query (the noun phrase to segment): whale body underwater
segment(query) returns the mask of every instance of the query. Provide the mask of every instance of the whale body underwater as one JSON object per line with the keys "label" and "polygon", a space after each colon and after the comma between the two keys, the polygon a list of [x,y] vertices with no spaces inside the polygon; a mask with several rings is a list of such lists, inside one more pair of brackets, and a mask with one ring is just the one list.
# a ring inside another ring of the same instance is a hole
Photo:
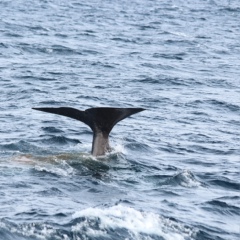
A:
{"label": "whale body underwater", "polygon": [[109,143],[109,135],[114,126],[120,121],[132,115],[145,110],[144,108],[116,108],[106,107],[90,108],[83,111],[74,108],[66,107],[61,107],[59,108],[32,108],[35,110],[51,113],[68,117],[75,119],[84,123],[90,127],[93,132],[92,150],[91,154],[96,157],[104,155],[111,150]]}

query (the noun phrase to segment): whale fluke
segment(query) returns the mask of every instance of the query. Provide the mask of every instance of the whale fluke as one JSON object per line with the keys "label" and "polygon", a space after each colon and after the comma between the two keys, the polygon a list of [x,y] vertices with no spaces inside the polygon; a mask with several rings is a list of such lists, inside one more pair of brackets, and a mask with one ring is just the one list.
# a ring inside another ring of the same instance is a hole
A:
{"label": "whale fluke", "polygon": [[59,108],[32,108],[35,110],[56,114],[72,118],[80,121],[86,124],[91,128],[93,132],[92,153],[93,156],[99,156],[103,155],[110,150],[109,142],[108,138],[111,131],[114,126],[120,121],[132,115],[144,110],[146,109],[140,108],[112,108],[108,107],[92,108],[82,111],[77,109],[66,107],[61,107]]}

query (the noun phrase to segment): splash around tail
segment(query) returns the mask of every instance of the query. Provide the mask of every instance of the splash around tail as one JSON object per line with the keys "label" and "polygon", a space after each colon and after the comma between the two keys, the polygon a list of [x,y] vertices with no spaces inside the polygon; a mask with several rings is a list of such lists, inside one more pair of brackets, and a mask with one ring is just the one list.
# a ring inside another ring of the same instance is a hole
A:
{"label": "splash around tail", "polygon": [[69,117],[82,122],[89,126],[93,130],[92,152],[91,152],[93,156],[101,156],[110,150],[109,139],[109,135],[114,126],[120,121],[132,115],[145,110],[146,109],[140,108],[109,108],[111,107],[90,108],[84,111],[72,108],[66,107],[62,107],[58,108],[34,108],[32,109],[50,113],[64,116]]}

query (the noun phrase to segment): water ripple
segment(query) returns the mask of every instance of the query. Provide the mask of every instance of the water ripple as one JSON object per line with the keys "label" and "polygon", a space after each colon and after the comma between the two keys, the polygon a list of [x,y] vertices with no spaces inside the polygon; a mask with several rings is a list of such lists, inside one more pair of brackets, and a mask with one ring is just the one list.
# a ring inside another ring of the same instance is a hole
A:
{"label": "water ripple", "polygon": [[[132,0],[92,1],[82,2],[74,0],[64,1],[38,1],[0,1],[1,16],[0,27],[0,97],[0,135],[0,238],[5,240],[22,239],[135,239],[171,239],[197,240],[213,239],[240,240],[238,219],[239,205],[239,131],[240,93],[239,28],[239,4],[238,0],[198,1],[146,1]],[[143,107],[147,110],[118,123],[111,132],[110,141],[113,151],[98,160],[90,155],[92,136],[91,130],[79,122],[62,117],[44,114],[32,110],[33,107],[64,107],[75,107],[82,110],[92,107]]]}

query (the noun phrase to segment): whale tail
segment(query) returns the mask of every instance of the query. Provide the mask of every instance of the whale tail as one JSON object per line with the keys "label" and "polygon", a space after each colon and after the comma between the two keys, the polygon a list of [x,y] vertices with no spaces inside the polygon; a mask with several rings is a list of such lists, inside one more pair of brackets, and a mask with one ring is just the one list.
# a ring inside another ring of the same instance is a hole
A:
{"label": "whale tail", "polygon": [[111,107],[105,108],[92,108],[82,111],[73,108],[63,107],[58,108],[32,108],[35,110],[56,114],[72,118],[80,121],[84,123],[90,127],[93,131],[93,135],[92,154],[96,156],[104,155],[110,148],[108,138],[111,131],[116,124],[120,121],[132,115],[144,110],[146,109],[140,108],[109,108]]}

